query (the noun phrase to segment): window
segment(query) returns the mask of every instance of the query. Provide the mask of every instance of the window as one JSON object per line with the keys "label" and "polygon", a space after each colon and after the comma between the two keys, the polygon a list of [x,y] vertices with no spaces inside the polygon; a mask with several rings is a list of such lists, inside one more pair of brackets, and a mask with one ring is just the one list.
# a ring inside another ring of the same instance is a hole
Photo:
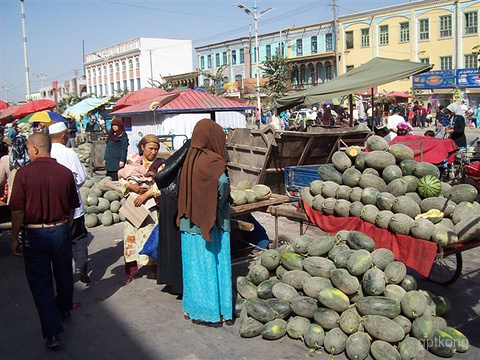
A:
{"label": "window", "polygon": [[135,59],[136,69],[139,69],[140,67],[140,61],[138,57],[136,58]]}
{"label": "window", "polygon": [[333,51],[333,34],[331,33],[327,33],[325,36],[325,41],[326,51]]}
{"label": "window", "polygon": [[95,67],[92,71],[94,79],[96,76],[96,71]]}
{"label": "window", "polygon": [[203,81],[203,85],[205,88],[208,87],[210,82],[208,78],[205,78]]}
{"label": "window", "polygon": [[120,91],[121,90],[120,85],[120,81],[117,81],[116,84],[117,91]]}
{"label": "window", "polygon": [[440,57],[440,69],[443,70],[448,70],[453,68],[452,63],[452,56],[447,56],[443,57]]}
{"label": "window", "polygon": [[222,55],[222,65],[225,65],[223,66],[227,65],[227,52],[223,52]]}
{"label": "window", "polygon": [[123,80],[123,89],[127,89],[127,80]]}
{"label": "window", "polygon": [[354,65],[347,65],[346,68],[346,72],[348,72],[354,69]]}
{"label": "window", "polygon": [[255,47],[253,47],[252,62],[252,63],[256,63],[257,61],[257,48]]}
{"label": "window", "polygon": [[130,79],[130,89],[128,90],[133,91],[134,91],[134,79]]}
{"label": "window", "polygon": [[440,16],[439,19],[439,24],[440,30],[439,37],[442,38],[452,37],[452,17],[451,15],[448,15],[444,16]]}
{"label": "window", "polygon": [[370,46],[369,41],[369,29],[367,28],[365,29],[361,29],[361,47],[368,47]]}
{"label": "window", "polygon": [[124,71],[125,73],[126,69],[126,61],[122,61],[122,71]]}
{"label": "window", "polygon": [[109,73],[110,75],[113,74],[113,64],[110,64],[109,67]]}
{"label": "window", "polygon": [[115,65],[117,75],[120,71],[120,66],[118,61]]}
{"label": "window", "polygon": [[400,32],[400,43],[410,42],[410,35],[409,22],[402,22],[399,24]]}
{"label": "window", "polygon": [[428,57],[426,58],[419,58],[420,62],[421,63],[426,64],[430,64],[430,58]]}
{"label": "window", "polygon": [[325,67],[326,76],[326,80],[331,80],[333,78],[332,69],[332,65],[329,63],[327,63]]}
{"label": "window", "polygon": [[232,50],[231,55],[231,61],[232,65],[235,65],[237,61],[237,54],[236,50]]}
{"label": "window", "polygon": [[303,46],[302,39],[297,39],[296,42],[296,55],[298,56],[302,56],[303,54]]}
{"label": "window", "polygon": [[202,56],[200,58],[200,69],[203,69],[201,70],[205,69],[205,58],[206,57]]}
{"label": "window", "polygon": [[219,67],[220,65],[220,53],[216,53],[215,56],[215,67]]}
{"label": "window", "polygon": [[110,93],[113,94],[115,93],[115,87],[113,82],[111,83],[110,84]]}
{"label": "window", "polygon": [[429,40],[429,19],[422,19],[420,20],[419,21],[419,40]]}
{"label": "window", "polygon": [[212,56],[210,53],[207,57],[207,69],[211,69],[212,67]]}
{"label": "window", "polygon": [[285,43],[282,41],[280,44],[280,55],[285,56]]}
{"label": "window", "polygon": [[476,68],[477,59],[477,55],[471,54],[466,54],[465,57],[464,61],[465,65],[464,67],[467,68]]}
{"label": "window", "polygon": [[346,32],[345,33],[345,39],[346,49],[353,49],[354,46],[353,31],[348,31]]}
{"label": "window", "polygon": [[242,64],[244,63],[244,49],[242,48],[243,49],[239,49],[239,63]]}
{"label": "window", "polygon": [[266,59],[269,60],[271,59],[271,45],[266,45]]}
{"label": "window", "polygon": [[388,45],[389,43],[389,32],[388,25],[384,25],[379,27],[379,45]]}
{"label": "window", "polygon": [[464,15],[464,21],[465,25],[464,32],[465,35],[477,34],[478,32],[478,12],[474,11],[476,12],[466,12]]}
{"label": "window", "polygon": [[129,70],[133,70],[133,61],[131,58],[129,61]]}
{"label": "window", "polygon": [[140,78],[137,78],[137,89],[141,89],[141,82]]}
{"label": "window", "polygon": [[317,36],[313,36],[312,38],[311,36],[311,53],[313,54],[318,52],[317,40]]}

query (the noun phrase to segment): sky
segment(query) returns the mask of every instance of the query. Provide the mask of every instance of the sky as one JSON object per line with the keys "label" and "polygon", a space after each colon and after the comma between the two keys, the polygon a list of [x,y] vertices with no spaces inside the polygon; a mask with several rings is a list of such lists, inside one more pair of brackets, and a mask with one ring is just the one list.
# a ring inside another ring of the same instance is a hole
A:
{"label": "sky", "polygon": [[[24,0],[26,37],[31,93],[37,92],[42,85],[46,86],[56,79],[60,83],[73,77],[76,70],[79,75],[83,75],[83,52],[88,53],[119,43],[139,37],[148,37],[192,40],[193,52],[195,47],[249,35],[249,25],[254,23],[253,18],[233,5],[238,1],[251,9],[255,6],[255,0],[178,0],[174,1],[156,0],[145,1],[127,0]],[[20,0],[0,0],[0,99],[11,101],[24,101],[26,92],[26,85]],[[257,0],[258,12],[271,7],[275,9],[267,13],[258,20],[258,28],[259,34],[277,31],[294,26],[304,26],[333,20],[333,0]],[[338,15],[341,15],[408,2],[408,0],[337,0]]]}

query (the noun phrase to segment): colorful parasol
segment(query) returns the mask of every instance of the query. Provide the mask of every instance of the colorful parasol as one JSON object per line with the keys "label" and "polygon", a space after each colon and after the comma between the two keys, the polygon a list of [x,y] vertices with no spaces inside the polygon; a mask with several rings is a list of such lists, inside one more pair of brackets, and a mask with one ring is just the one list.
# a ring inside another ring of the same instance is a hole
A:
{"label": "colorful parasol", "polygon": [[20,107],[18,106],[11,106],[4,110],[3,110],[0,116],[0,123],[1,125],[5,125],[10,122],[11,122],[13,118],[13,113]]}
{"label": "colorful parasol", "polygon": [[56,122],[62,122],[67,120],[60,114],[52,111],[41,111],[28,115],[18,122],[21,123],[35,123],[35,122],[39,123],[43,123],[47,126],[48,126]]}
{"label": "colorful parasol", "polygon": [[3,110],[9,107],[9,104],[7,102],[0,100],[0,110]]}
{"label": "colorful parasol", "polygon": [[28,115],[39,111],[46,110],[52,110],[56,106],[56,102],[46,99],[37,100],[31,101],[21,106],[13,113],[12,117],[15,118],[20,119]]}

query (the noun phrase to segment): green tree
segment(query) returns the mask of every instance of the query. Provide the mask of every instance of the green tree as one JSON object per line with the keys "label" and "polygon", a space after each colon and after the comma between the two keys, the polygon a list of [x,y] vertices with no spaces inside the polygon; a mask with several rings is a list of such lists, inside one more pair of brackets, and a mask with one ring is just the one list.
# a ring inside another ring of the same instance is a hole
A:
{"label": "green tree", "polygon": [[168,92],[171,92],[175,90],[175,86],[173,82],[169,80],[163,81],[165,82],[161,82],[158,80],[153,80],[153,81],[149,79],[148,82],[152,87],[159,88],[164,90]]}
{"label": "green tree", "polygon": [[289,75],[291,71],[291,65],[287,62],[287,58],[280,54],[275,54],[272,58],[264,61],[262,70],[267,81],[260,89],[267,95],[267,106],[270,107],[276,103],[276,100],[284,95],[287,89],[289,80]]}
{"label": "green tree", "polygon": [[212,94],[217,95],[219,96],[224,94],[225,93],[225,89],[223,87],[223,83],[224,85],[225,81],[223,73],[226,68],[226,66],[222,66],[218,68],[214,74],[207,72],[204,71],[200,69],[197,69],[199,75],[203,75],[204,77],[209,79],[211,84],[213,85],[205,86],[205,91]]}
{"label": "green tree", "polygon": [[69,94],[68,96],[59,100],[56,106],[56,111],[61,114],[69,107],[74,105],[80,102],[83,98],[76,94]]}
{"label": "green tree", "polygon": [[124,89],[119,89],[115,92],[114,99],[111,99],[115,101],[119,99],[125,95],[127,95],[129,92],[128,88],[122,88]]}

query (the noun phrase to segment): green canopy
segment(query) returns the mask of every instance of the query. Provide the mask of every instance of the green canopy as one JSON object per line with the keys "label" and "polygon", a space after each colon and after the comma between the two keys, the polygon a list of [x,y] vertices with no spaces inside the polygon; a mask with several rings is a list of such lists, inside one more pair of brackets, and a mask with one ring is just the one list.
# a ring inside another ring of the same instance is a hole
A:
{"label": "green canopy", "polygon": [[290,108],[301,104],[310,105],[321,101],[335,98],[354,93],[363,90],[389,83],[428,71],[432,66],[428,64],[413,62],[406,60],[398,60],[376,57],[368,62],[344,74],[329,81],[308,89],[291,94],[281,98],[277,99],[277,108]]}

